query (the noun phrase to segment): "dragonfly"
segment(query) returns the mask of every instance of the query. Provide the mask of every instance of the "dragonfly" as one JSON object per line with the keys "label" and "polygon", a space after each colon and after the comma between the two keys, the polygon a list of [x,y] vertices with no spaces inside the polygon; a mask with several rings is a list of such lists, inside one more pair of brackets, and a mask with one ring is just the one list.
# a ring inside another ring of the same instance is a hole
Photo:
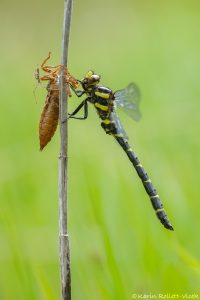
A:
{"label": "dragonfly", "polygon": [[[105,132],[115,138],[115,139],[125,152],[140,178],[157,216],[166,229],[173,230],[173,228],[165,211],[159,195],[152,182],[139,159],[129,144],[127,135],[123,127],[117,112],[117,108],[120,107],[133,119],[137,121],[142,117],[139,109],[140,97],[140,91],[136,84],[131,83],[124,89],[113,92],[111,89],[100,84],[100,75],[95,74],[93,70],[89,70],[82,80],[79,80],[82,90],[78,90],[72,86],[70,87],[78,97],[87,96],[68,117],[70,119],[72,118],[82,120],[88,119],[88,103],[93,104],[101,121],[101,125]],[[75,115],[83,108],[84,114],[80,118]]]}

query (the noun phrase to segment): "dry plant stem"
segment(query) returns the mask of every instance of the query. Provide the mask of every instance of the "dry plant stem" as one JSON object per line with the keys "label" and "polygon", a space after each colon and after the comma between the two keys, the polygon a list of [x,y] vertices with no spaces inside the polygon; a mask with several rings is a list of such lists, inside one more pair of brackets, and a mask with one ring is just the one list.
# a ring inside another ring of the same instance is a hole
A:
{"label": "dry plant stem", "polygon": [[[67,103],[67,90],[64,78],[63,70],[61,70],[59,88],[60,88],[59,107],[60,133],[60,145],[59,168],[59,225],[60,247],[60,264],[61,278],[62,296],[62,300],[71,300],[71,285],[70,262],[70,252],[68,232],[67,225],[68,221],[67,206],[68,177],[68,126],[67,121],[64,123],[61,122],[66,118],[68,112]],[[67,67],[68,49],[69,39],[70,25],[72,6],[72,0],[64,0],[64,12],[63,33],[62,42],[61,65]]]}

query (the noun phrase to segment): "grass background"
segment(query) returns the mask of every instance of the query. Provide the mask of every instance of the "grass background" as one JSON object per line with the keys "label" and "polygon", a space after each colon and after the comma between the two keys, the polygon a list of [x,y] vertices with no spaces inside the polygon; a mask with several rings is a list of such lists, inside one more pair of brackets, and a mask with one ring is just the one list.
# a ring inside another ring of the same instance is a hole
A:
{"label": "grass background", "polygon": [[[76,77],[81,79],[90,67],[102,75],[102,83],[116,90],[124,87],[133,80],[139,85],[142,93],[141,109],[143,116],[141,122],[135,123],[124,114],[120,114],[131,143],[156,186],[175,230],[171,233],[161,226],[155,216],[141,183],[126,156],[112,138],[104,134],[94,109],[90,107],[88,120],[84,122],[71,120],[69,127],[69,227],[71,239],[72,281],[73,299],[131,299],[133,293],[200,293],[199,216],[199,182],[200,178],[199,133],[200,88],[199,81],[200,59],[200,20],[199,16],[200,2],[196,0],[167,0],[84,1],[78,0],[74,2],[69,60],[69,68]],[[60,60],[61,33],[63,12],[63,1],[30,1],[19,0],[11,6],[9,2],[2,0],[0,15],[1,99],[0,196],[0,300],[60,299],[58,256],[58,192],[57,187],[59,140],[58,133],[42,154],[38,149],[38,122],[46,93],[45,89],[37,89],[37,104],[33,96],[35,67],[47,56],[49,50],[53,51],[52,64],[58,64]],[[78,104],[79,100],[74,97],[70,99],[70,111]]]}

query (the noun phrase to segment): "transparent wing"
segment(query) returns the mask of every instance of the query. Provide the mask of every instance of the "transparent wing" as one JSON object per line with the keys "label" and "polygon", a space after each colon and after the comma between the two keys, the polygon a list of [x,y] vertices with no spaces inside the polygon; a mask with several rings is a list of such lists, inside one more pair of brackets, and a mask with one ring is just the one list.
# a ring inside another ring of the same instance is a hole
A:
{"label": "transparent wing", "polygon": [[119,90],[114,93],[115,102],[117,106],[121,107],[130,117],[136,121],[139,121],[141,117],[141,114],[139,109],[140,97],[140,91],[136,84],[132,83],[130,83],[125,89]]}
{"label": "transparent wing", "polygon": [[120,134],[121,135],[125,138],[128,139],[128,137],[121,123],[120,119],[114,110],[111,114],[111,117],[114,122],[116,131],[116,134]]}

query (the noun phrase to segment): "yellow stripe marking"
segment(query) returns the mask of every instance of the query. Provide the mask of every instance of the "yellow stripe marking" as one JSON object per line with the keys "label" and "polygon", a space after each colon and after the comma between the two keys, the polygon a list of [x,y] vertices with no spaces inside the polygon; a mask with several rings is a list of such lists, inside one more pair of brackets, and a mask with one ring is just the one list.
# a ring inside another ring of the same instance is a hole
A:
{"label": "yellow stripe marking", "polygon": [[94,74],[94,72],[90,70],[91,71],[87,71],[89,72],[84,76],[88,79]]}
{"label": "yellow stripe marking", "polygon": [[137,164],[136,167],[139,167],[143,168],[142,164],[140,163],[141,164]]}
{"label": "yellow stripe marking", "polygon": [[165,208],[160,208],[156,210],[156,213],[158,213],[165,210],[163,209]]}
{"label": "yellow stripe marking", "polygon": [[112,121],[108,119],[106,119],[102,121],[103,123],[107,125],[111,123]]}
{"label": "yellow stripe marking", "polygon": [[151,199],[154,198],[159,198],[159,195],[158,194],[150,197]]}
{"label": "yellow stripe marking", "polygon": [[149,179],[142,182],[146,183],[151,182],[151,180]]}
{"label": "yellow stripe marking", "polygon": [[128,148],[127,151],[132,152],[133,151],[132,148]]}
{"label": "yellow stripe marking", "polygon": [[113,134],[113,136],[119,137],[123,137],[123,134]]}
{"label": "yellow stripe marking", "polygon": [[96,105],[94,106],[102,110],[103,111],[108,111],[108,106],[102,105],[97,102],[98,103],[93,104]]}
{"label": "yellow stripe marking", "polygon": [[105,99],[108,99],[110,95],[106,93],[96,91],[95,94],[95,95]]}

